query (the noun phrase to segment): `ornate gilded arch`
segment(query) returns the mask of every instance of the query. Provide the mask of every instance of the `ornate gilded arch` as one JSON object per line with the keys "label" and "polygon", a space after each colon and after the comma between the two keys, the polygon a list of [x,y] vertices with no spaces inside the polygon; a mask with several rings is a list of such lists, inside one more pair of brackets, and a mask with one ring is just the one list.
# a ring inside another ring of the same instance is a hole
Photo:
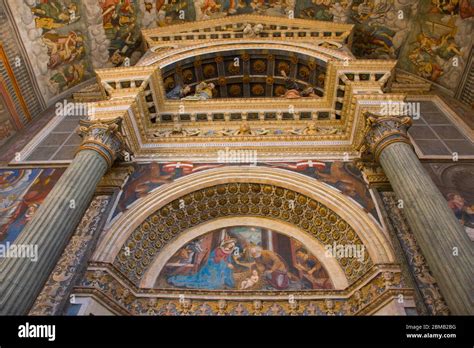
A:
{"label": "ornate gilded arch", "polygon": [[[297,227],[323,244],[349,240],[356,244],[364,245],[367,250],[367,256],[363,263],[356,265],[357,260],[344,264],[347,260],[339,260],[340,267],[344,270],[349,284],[368,271],[373,264],[382,263],[390,263],[394,261],[393,251],[377,223],[360,207],[336,190],[323,183],[305,176],[280,169],[253,167],[228,167],[197,173],[177,180],[173,183],[161,187],[137,204],[110,226],[95,253],[94,259],[111,263],[137,285],[159,251],[182,232],[208,221],[231,216],[252,216],[280,220]],[[136,249],[139,253],[132,258],[124,257],[124,252]],[[289,208],[289,200],[294,200],[294,210]],[[187,209],[180,209],[183,202]],[[143,240],[149,240],[143,245]]]}
{"label": "ornate gilded arch", "polygon": [[[170,184],[163,185],[133,206],[108,227],[92,258],[84,279],[75,291],[80,296],[92,296],[95,300],[113,307],[117,313],[146,314],[207,314],[254,314],[262,311],[305,314],[367,314],[374,313],[401,294],[411,301],[412,291],[404,283],[391,246],[379,225],[362,208],[335,189],[319,181],[287,170],[271,168],[233,166],[203,171],[183,177]],[[321,262],[331,278],[335,289],[298,291],[296,304],[287,301],[294,291],[244,291],[234,290],[212,291],[185,289],[165,289],[153,287],[164,262],[183,244],[216,228],[237,225],[260,226],[282,232],[304,244]],[[351,260],[323,257],[324,245],[335,241],[342,244],[349,242],[364,246],[367,256],[358,264]],[[291,208],[289,201],[295,202]]]}

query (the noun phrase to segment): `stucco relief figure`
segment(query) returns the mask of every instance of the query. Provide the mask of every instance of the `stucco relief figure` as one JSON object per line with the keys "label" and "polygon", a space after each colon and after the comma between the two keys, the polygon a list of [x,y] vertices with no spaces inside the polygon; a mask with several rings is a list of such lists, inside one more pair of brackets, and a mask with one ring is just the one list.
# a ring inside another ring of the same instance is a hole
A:
{"label": "stucco relief figure", "polygon": [[251,129],[249,124],[247,123],[242,123],[239,128],[233,135],[241,136],[250,135],[255,135],[255,134]]}
{"label": "stucco relief figure", "polygon": [[284,70],[281,70],[281,74],[285,79],[285,85],[286,91],[284,95],[282,95],[283,98],[292,99],[296,99],[304,97],[317,97],[317,95],[316,95],[313,87],[308,87],[304,89],[301,89],[299,85],[294,79],[290,78]]}
{"label": "stucco relief figure", "polygon": [[265,128],[258,129],[256,130],[252,130],[250,126],[247,122],[245,122],[241,124],[237,130],[223,129],[224,130],[217,131],[217,134],[221,136],[254,136],[254,135],[258,136],[262,136],[267,135],[271,133],[271,131]]}
{"label": "stucco relief figure", "polygon": [[260,37],[261,33],[263,32],[264,28],[263,24],[257,24],[253,25],[249,23],[247,24],[246,24],[242,27],[238,29],[233,30],[231,31],[237,32],[241,32],[245,38],[255,38]]}
{"label": "stucco relief figure", "polygon": [[183,86],[179,85],[178,85],[173,88],[173,89],[166,93],[166,98],[169,99],[174,100],[178,100],[186,97],[191,91],[191,87],[188,85]]}
{"label": "stucco relief figure", "polygon": [[194,136],[198,136],[201,134],[201,130],[197,129],[183,129],[181,125],[177,125],[171,130],[160,131],[155,133],[154,132],[154,137],[165,137],[186,136],[190,136],[188,137]]}
{"label": "stucco relief figure", "polygon": [[323,128],[317,127],[315,123],[313,122],[309,122],[306,127],[302,129],[298,129],[294,128],[288,132],[291,134],[296,135],[329,135],[336,134],[338,133],[338,129],[332,128]]}
{"label": "stucco relief figure", "polygon": [[215,87],[214,83],[209,83],[202,81],[204,82],[202,82],[196,86],[196,90],[194,95],[190,96],[186,96],[180,100],[207,100],[212,98]]}

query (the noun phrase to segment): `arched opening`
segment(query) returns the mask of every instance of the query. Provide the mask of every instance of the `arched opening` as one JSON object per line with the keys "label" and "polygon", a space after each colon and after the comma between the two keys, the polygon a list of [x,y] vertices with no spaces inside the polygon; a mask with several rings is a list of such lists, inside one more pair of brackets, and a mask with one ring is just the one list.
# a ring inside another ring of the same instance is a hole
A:
{"label": "arched opening", "polygon": [[[357,280],[375,264],[393,263],[394,259],[393,251],[380,228],[363,209],[338,191],[323,183],[299,174],[291,173],[285,170],[254,167],[228,167],[205,171],[181,178],[170,184],[164,185],[135,205],[109,227],[95,253],[94,260],[113,264],[134,283],[141,287],[153,287],[159,268],[167,258],[194,235],[189,232],[208,223],[212,226],[212,221],[231,217],[245,221],[249,218],[258,218],[276,220],[303,231],[305,235],[320,244],[319,251],[324,249],[324,245],[351,244],[362,246],[366,252],[362,263],[355,258],[337,257],[338,267],[331,267],[320,260],[330,273],[338,268],[343,269],[344,276],[333,275],[335,288],[343,288]],[[182,243],[176,242],[179,238],[185,238]],[[280,232],[289,229],[275,228]],[[174,243],[174,248],[166,249]],[[310,250],[319,250],[314,246]],[[134,250],[140,251],[134,255]]]}

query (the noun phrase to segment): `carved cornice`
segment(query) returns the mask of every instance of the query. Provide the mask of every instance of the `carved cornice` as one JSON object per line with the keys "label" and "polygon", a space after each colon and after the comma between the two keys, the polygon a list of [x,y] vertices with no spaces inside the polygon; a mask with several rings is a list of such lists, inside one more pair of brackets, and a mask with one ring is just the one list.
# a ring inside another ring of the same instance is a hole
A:
{"label": "carved cornice", "polygon": [[[279,40],[290,40],[316,43],[314,42],[344,43],[350,35],[354,26],[350,24],[337,23],[322,21],[299,19],[284,17],[277,17],[257,15],[239,15],[236,16],[177,24],[164,27],[142,30],[143,36],[149,47],[169,46],[170,44],[177,45],[184,43],[224,39],[247,36],[251,38]],[[254,35],[245,35],[243,29],[245,25],[259,25],[262,29],[261,33]]]}

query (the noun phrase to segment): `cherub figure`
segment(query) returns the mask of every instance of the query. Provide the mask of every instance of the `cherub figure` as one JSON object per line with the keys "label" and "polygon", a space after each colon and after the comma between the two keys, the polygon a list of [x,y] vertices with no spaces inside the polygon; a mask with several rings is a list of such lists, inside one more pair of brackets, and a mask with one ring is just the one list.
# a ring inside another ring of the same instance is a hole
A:
{"label": "cherub figure", "polygon": [[255,134],[251,129],[248,123],[245,122],[241,124],[239,128],[234,134],[234,135],[238,136],[253,135]]}

